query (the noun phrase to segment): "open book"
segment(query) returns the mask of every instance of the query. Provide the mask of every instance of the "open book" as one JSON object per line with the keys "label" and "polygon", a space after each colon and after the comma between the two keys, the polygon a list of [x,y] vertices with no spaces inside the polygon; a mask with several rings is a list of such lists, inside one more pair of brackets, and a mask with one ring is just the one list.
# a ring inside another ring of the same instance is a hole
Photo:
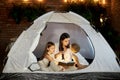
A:
{"label": "open book", "polygon": [[67,62],[62,61],[58,62],[58,65],[65,66],[73,66],[75,62],[73,61]]}

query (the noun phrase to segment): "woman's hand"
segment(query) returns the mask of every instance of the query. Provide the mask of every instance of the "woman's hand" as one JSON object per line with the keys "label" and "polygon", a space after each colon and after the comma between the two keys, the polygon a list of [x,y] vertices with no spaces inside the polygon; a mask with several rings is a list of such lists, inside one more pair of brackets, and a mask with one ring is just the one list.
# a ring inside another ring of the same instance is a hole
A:
{"label": "woman's hand", "polygon": [[56,58],[62,54],[62,52],[58,52],[60,53],[55,54],[55,58]]}

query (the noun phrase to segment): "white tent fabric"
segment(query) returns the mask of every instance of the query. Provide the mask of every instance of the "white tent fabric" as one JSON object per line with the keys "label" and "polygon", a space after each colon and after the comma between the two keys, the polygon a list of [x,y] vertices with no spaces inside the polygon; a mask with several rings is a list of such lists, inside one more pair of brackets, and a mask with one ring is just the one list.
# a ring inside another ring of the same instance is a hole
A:
{"label": "white tent fabric", "polygon": [[[11,49],[8,55],[8,59],[3,71],[3,73],[7,73],[22,72],[31,72],[28,69],[28,67],[31,63],[36,62],[37,62],[37,60],[34,54],[32,53],[36,47],[39,41],[40,36],[41,38],[40,34],[46,26],[46,23],[48,22],[52,22],[69,23],[73,23],[79,26],[86,32],[90,39],[94,47],[95,51],[95,57],[92,63],[86,68],[85,69],[68,72],[63,72],[66,73],[76,73],[93,72],[120,72],[120,68],[116,60],[116,56],[114,52],[106,41],[103,37],[98,31],[98,33],[91,27],[89,22],[87,20],[80,16],[72,12],[65,13],[61,13],[49,12],[40,17],[34,21],[33,25],[29,26],[31,27],[25,31],[22,32],[22,33],[17,40],[14,45]],[[41,73],[45,73],[47,72],[39,71],[37,72]],[[48,72],[51,73],[62,73],[60,72]]]}

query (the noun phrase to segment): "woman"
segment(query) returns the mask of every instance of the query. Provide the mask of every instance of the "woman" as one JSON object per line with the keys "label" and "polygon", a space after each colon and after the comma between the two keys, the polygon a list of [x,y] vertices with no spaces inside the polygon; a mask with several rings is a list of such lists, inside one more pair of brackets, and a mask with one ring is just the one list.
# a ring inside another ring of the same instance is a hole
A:
{"label": "woman", "polygon": [[[59,45],[57,45],[59,49],[58,50],[57,52],[56,50],[57,54],[56,53],[55,58],[59,61],[63,61],[70,62],[72,58],[70,53],[68,53],[68,49],[70,48],[70,35],[67,33],[63,33],[60,37],[59,41]],[[56,47],[56,49],[57,49],[57,48]]]}
{"label": "woman", "polygon": [[[72,66],[69,66],[65,63],[68,63],[72,61],[72,56],[70,48],[70,35],[68,33],[64,33],[60,36],[58,48],[60,49],[58,49],[59,51],[55,56],[56,60],[58,61],[58,65],[62,66],[64,72],[65,71],[69,71],[76,70],[76,67]],[[67,65],[62,65],[61,62],[64,64],[64,63]],[[60,63],[60,64],[59,65],[59,63]]]}
{"label": "woman", "polygon": [[66,51],[69,47],[70,49],[70,35],[68,33],[64,33],[60,36],[59,45],[59,51]]}

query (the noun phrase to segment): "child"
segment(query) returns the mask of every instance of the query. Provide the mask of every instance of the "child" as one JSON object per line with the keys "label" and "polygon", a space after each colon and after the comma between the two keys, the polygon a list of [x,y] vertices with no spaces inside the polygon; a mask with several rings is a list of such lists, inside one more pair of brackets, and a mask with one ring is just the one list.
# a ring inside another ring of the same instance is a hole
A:
{"label": "child", "polygon": [[42,70],[45,71],[59,71],[60,69],[60,67],[55,64],[54,57],[55,46],[53,42],[48,42],[46,45],[46,47],[44,53],[42,57],[42,59],[43,60],[39,61],[39,64]]}
{"label": "child", "polygon": [[88,62],[84,59],[84,57],[80,55],[79,50],[80,50],[80,46],[78,44],[74,43],[72,44],[71,44],[72,58],[75,63],[75,65],[78,69],[82,69],[88,66]]}

